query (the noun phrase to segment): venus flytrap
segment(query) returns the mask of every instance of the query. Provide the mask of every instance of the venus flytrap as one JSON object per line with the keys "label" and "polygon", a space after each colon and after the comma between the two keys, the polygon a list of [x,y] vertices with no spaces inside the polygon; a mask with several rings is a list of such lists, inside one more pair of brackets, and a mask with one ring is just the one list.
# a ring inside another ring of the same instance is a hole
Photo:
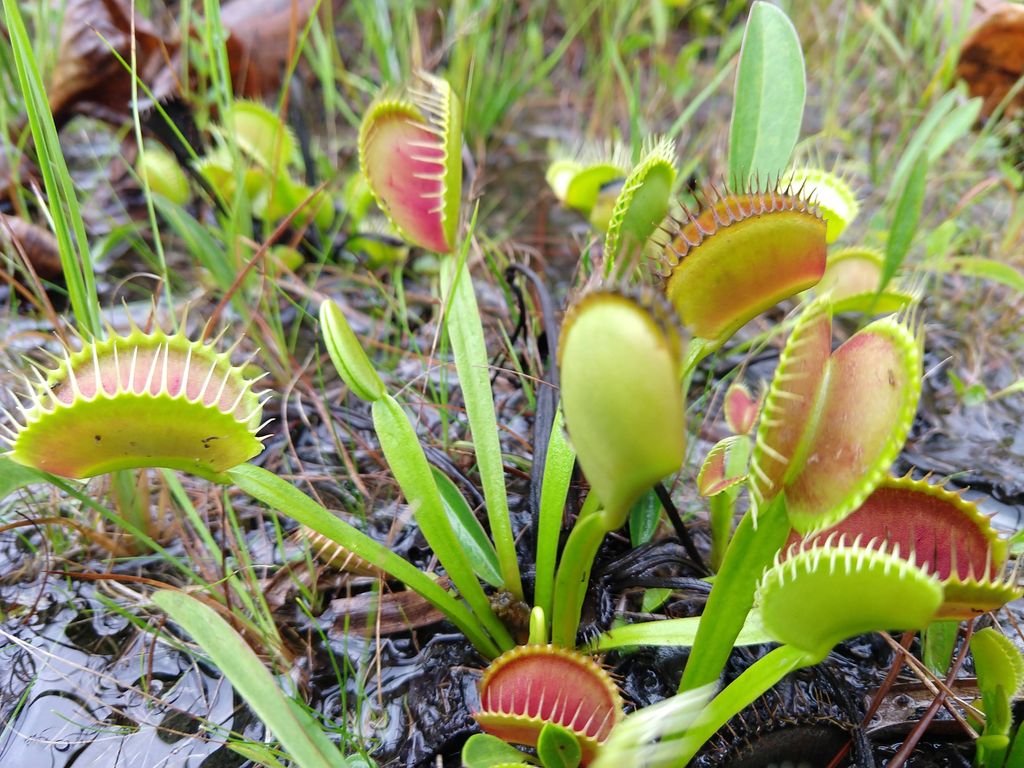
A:
{"label": "venus flytrap", "polygon": [[912,303],[916,299],[915,292],[901,287],[889,285],[879,292],[879,287],[885,255],[878,250],[863,246],[853,246],[829,252],[825,271],[820,282],[814,289],[820,294],[829,292],[834,314],[852,312],[885,314],[898,311]]}
{"label": "venus flytrap", "polygon": [[[757,599],[766,636],[784,645],[757,661],[730,684],[680,738],[680,766],[729,718],[793,670],[820,662],[837,643],[862,633],[886,629],[922,629],[937,619],[968,618],[996,609],[1021,595],[1015,572],[1006,576],[1007,546],[974,504],[940,487],[906,477],[885,479],[858,508],[833,526],[801,538],[795,531],[790,537],[791,544],[776,555],[774,564],[761,579]],[[1009,742],[1005,703],[1024,678],[1024,663],[1008,638],[993,631],[977,643],[981,677],[989,658],[1000,671],[989,675],[990,686],[982,689],[995,717],[991,741],[979,741],[979,755],[988,746],[992,746],[992,765],[1001,766]],[[1004,671],[1007,658],[1018,669],[1014,675]],[[996,646],[1012,650],[1011,654],[992,652]],[[995,680],[1008,681],[1001,693]]]}
{"label": "venus flytrap", "polygon": [[604,275],[606,279],[626,269],[637,266],[650,245],[651,238],[668,213],[670,196],[676,177],[674,161],[675,145],[673,141],[663,139],[648,142],[639,161],[623,182],[609,220],[604,245]]}
{"label": "venus flytrap", "polygon": [[826,241],[829,245],[835,242],[859,213],[859,205],[856,196],[845,179],[832,172],[810,166],[806,166],[789,172],[785,178],[786,186],[800,190],[814,201],[827,225]]}
{"label": "venus flytrap", "polygon": [[[556,518],[542,509],[542,529],[550,542],[537,542],[538,607],[533,608],[530,643],[507,653],[487,667],[481,689],[482,710],[474,716],[487,732],[511,742],[537,747],[544,765],[561,765],[545,759],[545,733],[567,733],[578,744],[580,765],[588,765],[622,713],[621,700],[613,682],[590,657],[574,650],[582,600],[596,552],[607,533],[622,526],[636,498],[681,465],[685,447],[682,395],[678,383],[682,349],[680,331],[671,309],[652,293],[638,295],[596,288],[576,303],[565,323],[559,349],[560,375],[565,423],[576,455],[593,486],[555,568]],[[565,485],[559,483],[542,506],[561,515]],[[562,439],[552,436],[550,458],[567,457],[570,468],[573,453],[557,447]],[[550,602],[553,613],[549,632],[543,605]],[[545,483],[559,471],[545,472]],[[567,465],[559,459],[549,466]]]}
{"label": "venus flytrap", "polygon": [[297,142],[290,128],[273,112],[262,104],[246,100],[238,100],[231,103],[214,132],[217,137],[217,146],[195,163],[195,168],[225,205],[233,211],[240,194],[244,195],[255,215],[269,222],[278,222],[294,214],[294,221],[301,226],[315,225],[321,230],[327,230],[334,221],[334,205],[324,191],[315,191],[296,179],[293,172],[300,158]]}
{"label": "venus flytrap", "polygon": [[1011,709],[1013,701],[1024,685],[1024,658],[1011,640],[990,626],[973,634],[970,643],[985,716],[984,730],[976,743],[977,748],[974,765],[980,768],[1012,768],[1020,764],[1024,756],[1024,737],[1019,726],[1013,736],[1013,717]]}
{"label": "venus flytrap", "polygon": [[582,600],[593,560],[604,536],[623,525],[635,500],[658,480],[680,468],[685,452],[684,405],[678,382],[682,360],[682,335],[671,310],[652,295],[634,297],[606,290],[591,291],[573,307],[563,326],[559,349],[562,399],[566,425],[579,462],[593,490],[569,537],[556,574],[552,640],[556,645],[574,646]]}
{"label": "venus flytrap", "polygon": [[695,336],[686,366],[691,371],[706,354],[721,347],[741,326],[771,306],[816,284],[824,273],[826,259],[825,224],[812,202],[796,188],[774,186],[737,193],[712,189],[695,212],[684,207],[685,216],[669,225],[670,239],[662,252],[664,289],[684,324]]}
{"label": "venus flytrap", "polygon": [[754,445],[750,469],[751,509],[745,514],[728,548],[704,613],[715,620],[701,623],[681,684],[683,691],[712,682],[718,677],[753,600],[756,580],[786,539],[790,526],[809,532],[836,523],[859,506],[880,481],[902,446],[913,418],[920,389],[921,357],[919,336],[906,319],[886,318],[868,326],[831,353],[831,319],[827,300],[818,300],[806,308],[786,345],[768,393]]}
{"label": "venus flytrap", "polygon": [[557,150],[546,172],[546,179],[557,199],[565,206],[577,211],[588,218],[596,229],[603,232],[607,227],[607,219],[602,216],[592,217],[593,213],[598,204],[602,191],[622,182],[630,172],[631,163],[627,148],[619,144],[604,145],[589,143],[572,150],[562,149]]}
{"label": "venus flytrap", "polygon": [[256,380],[244,375],[244,365],[232,365],[229,351],[217,352],[217,342],[193,342],[181,331],[170,335],[159,329],[147,333],[134,326],[124,337],[109,331],[106,340],[85,342],[77,352],[65,348],[52,369],[32,367],[36,382],[25,381],[26,389],[16,415],[8,413],[10,426],[3,428],[3,437],[11,447],[10,457],[21,464],[66,477],[83,478],[123,469],[157,466],[180,469],[210,478],[261,453],[261,410],[266,397],[253,391]]}
{"label": "venus flytrap", "polygon": [[587,765],[596,755],[602,743],[623,715],[623,702],[616,685],[607,672],[590,657],[558,646],[537,644],[516,647],[495,660],[486,670],[480,686],[481,710],[474,714],[476,721],[489,733],[509,742],[537,746],[547,724],[553,723],[568,730],[580,746],[582,764]]}
{"label": "venus flytrap", "polygon": [[747,479],[747,470],[751,448],[751,440],[746,434],[728,436],[715,444],[706,457],[697,478],[697,486],[700,494],[709,499],[709,521],[712,537],[711,564],[716,570],[720,568],[731,534],[736,500],[740,489]]}
{"label": "venus flytrap", "polygon": [[380,96],[365,115],[360,130],[360,166],[380,207],[405,239],[441,255],[441,292],[445,307],[445,323],[456,364],[483,487],[489,521],[505,589],[521,600],[523,593],[510,518],[483,331],[466,261],[470,244],[468,237],[459,247],[458,232],[462,180],[460,106],[447,81],[422,73],[405,91]]}
{"label": "venus flytrap", "polygon": [[709,522],[712,538],[711,564],[716,570],[720,567],[731,535],[736,501],[742,485],[747,481],[749,460],[752,447],[752,439],[749,435],[755,427],[760,407],[760,401],[753,398],[745,385],[738,381],[729,386],[723,402],[723,413],[727,424],[734,433],[720,440],[707,454],[697,477],[697,486],[701,495],[709,498]]}
{"label": "venus flytrap", "polygon": [[128,335],[85,343],[79,352],[66,351],[52,370],[35,369],[37,383],[30,383],[16,414],[9,414],[2,438],[12,447],[8,457],[26,466],[70,477],[88,477],[125,468],[164,467],[188,471],[221,483],[232,483],[275,509],[283,512],[358,558],[406,583],[448,616],[485,657],[493,657],[514,644],[506,628],[496,616],[449,521],[434,480],[407,416],[388,394],[353,339],[338,331],[340,323],[328,304],[325,325],[335,330],[330,348],[347,365],[341,371],[354,390],[374,400],[374,419],[387,457],[404,492],[417,507],[417,519],[427,539],[435,545],[465,603],[449,593],[426,574],[308,498],[287,481],[262,468],[242,463],[262,451],[259,432],[263,398],[252,391],[255,382],[230,362],[230,352],[216,352],[216,343],[192,342],[181,332],[169,335],[159,329],[146,334],[135,327]]}

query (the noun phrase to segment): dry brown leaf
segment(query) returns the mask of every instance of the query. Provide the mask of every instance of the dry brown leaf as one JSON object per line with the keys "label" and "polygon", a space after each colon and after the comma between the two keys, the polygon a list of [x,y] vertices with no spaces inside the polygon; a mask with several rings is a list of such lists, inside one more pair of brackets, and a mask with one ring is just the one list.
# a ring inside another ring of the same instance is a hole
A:
{"label": "dry brown leaf", "polygon": [[[972,96],[981,96],[984,100],[982,113],[988,117],[1024,73],[1024,4],[1002,3],[992,9],[972,32],[962,48],[956,73],[967,82]],[[1008,114],[1014,114],[1024,108],[1024,91],[1021,91],[1008,108]]]}
{"label": "dry brown leaf", "polygon": [[[49,100],[59,130],[74,115],[83,114],[115,124],[123,122],[130,115],[131,75],[113,52],[130,61],[131,28],[129,0],[69,0],[64,17],[57,63],[50,82]],[[233,86],[237,95],[257,98],[275,93],[281,86],[293,48],[317,4],[316,0],[226,0],[221,9],[221,21],[228,35],[227,48]],[[136,13],[135,21],[137,67],[140,77],[157,99],[163,101],[176,93],[180,66],[178,34],[161,34],[152,22]]]}
{"label": "dry brown leaf", "polygon": [[24,254],[39,277],[46,280],[54,280],[62,274],[58,245],[55,237],[50,231],[17,217],[0,214],[0,250],[8,253],[15,261],[20,262],[19,254]]}
{"label": "dry brown leaf", "polygon": [[368,592],[350,597],[331,600],[329,605],[337,617],[333,630],[328,630],[328,634],[350,632],[379,631],[381,635],[385,635],[431,625],[446,619],[444,614],[415,592],[408,590],[397,592],[387,592],[379,596],[377,592]]}
{"label": "dry brown leaf", "polygon": [[222,25],[229,34],[227,46],[233,86],[237,94],[253,98],[273,94],[279,90],[286,72],[290,55],[317,4],[315,0],[228,0],[221,8]]}
{"label": "dry brown leaf", "polygon": [[[129,115],[132,79],[129,72],[110,49],[116,50],[126,63],[130,60],[131,35],[130,4],[125,0],[69,0],[65,10],[57,62],[50,82],[49,99],[58,129],[76,114],[84,114],[116,124],[121,122]],[[157,99],[169,96],[174,79],[166,77],[168,58],[178,48],[175,40],[165,40],[150,22],[136,13],[135,23],[137,68],[141,80],[152,88]]]}

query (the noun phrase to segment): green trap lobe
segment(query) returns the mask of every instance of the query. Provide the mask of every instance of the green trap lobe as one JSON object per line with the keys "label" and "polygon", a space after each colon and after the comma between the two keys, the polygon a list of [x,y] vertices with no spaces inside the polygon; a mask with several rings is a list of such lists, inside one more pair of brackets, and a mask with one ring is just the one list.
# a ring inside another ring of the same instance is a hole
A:
{"label": "green trap lobe", "polygon": [[796,461],[797,474],[786,481],[790,520],[797,529],[808,531],[831,525],[859,506],[876,486],[902,446],[916,407],[920,380],[920,358],[914,343],[899,325],[890,324],[864,330],[853,336],[833,354],[822,400],[822,408],[813,437],[805,455]]}

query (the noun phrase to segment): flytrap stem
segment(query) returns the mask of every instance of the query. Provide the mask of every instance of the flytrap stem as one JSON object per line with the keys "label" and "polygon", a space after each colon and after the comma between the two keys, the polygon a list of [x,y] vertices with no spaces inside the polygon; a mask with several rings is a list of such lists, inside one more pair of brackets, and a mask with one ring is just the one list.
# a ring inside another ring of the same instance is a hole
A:
{"label": "flytrap stem", "polygon": [[680,683],[680,692],[692,690],[717,681],[727,661],[736,639],[753,604],[756,586],[764,570],[784,543],[790,529],[784,496],[781,492],[755,517],[749,509],[741,521],[726,552],[722,567],[716,577],[702,616],[692,650]]}
{"label": "flytrap stem", "polygon": [[492,659],[514,644],[506,629],[502,638],[492,638],[481,623],[465,604],[449,593],[432,578],[401,557],[322,507],[285,480],[262,468],[246,463],[226,472],[230,480],[246,493],[274,509],[336,542],[365,561],[380,568],[416,592],[442,612],[467,638],[482,655]]}
{"label": "flytrap stem", "polygon": [[710,738],[735,715],[761,696],[790,672],[818,663],[821,657],[790,645],[782,645],[756,661],[711,701],[698,718],[686,731],[679,743],[679,751],[675,753],[679,766],[686,765],[704,744]]}
{"label": "flytrap stem", "polygon": [[[552,616],[555,572],[563,513],[575,463],[575,451],[566,439],[561,408],[559,406],[550,433],[542,482],[537,536],[534,593],[534,605],[541,609],[545,617],[545,627]],[[596,502],[596,494],[588,497],[593,498]]]}
{"label": "flytrap stem", "polygon": [[505,589],[520,600],[524,598],[508,506],[505,478],[490,379],[489,363],[480,315],[466,261],[470,240],[467,236],[460,253],[441,256],[441,291],[447,302],[446,325],[465,405],[487,508],[487,515]]}
{"label": "flytrap stem", "polygon": [[552,625],[552,643],[567,648],[574,648],[580,619],[583,599],[589,582],[591,569],[597,552],[605,536],[623,524],[623,514],[600,509],[590,501],[597,497],[591,492],[567,540],[560,560],[555,579]]}

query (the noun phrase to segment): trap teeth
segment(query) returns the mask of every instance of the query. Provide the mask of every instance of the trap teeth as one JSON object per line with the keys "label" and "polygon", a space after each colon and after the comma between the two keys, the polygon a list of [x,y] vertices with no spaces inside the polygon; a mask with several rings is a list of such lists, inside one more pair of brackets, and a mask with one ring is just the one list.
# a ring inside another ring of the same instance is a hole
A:
{"label": "trap teeth", "polygon": [[193,342],[181,332],[169,335],[159,329],[148,334],[135,327],[129,334],[85,343],[77,353],[66,349],[54,368],[40,372],[36,383],[27,383],[19,413],[7,413],[15,426],[10,455],[16,462],[61,476],[83,478],[121,469],[144,467],[164,467],[212,476],[250,459],[263,449],[257,434],[261,425],[262,399],[253,389],[256,379],[246,377],[242,366],[232,366],[228,352],[217,352],[214,343]]}
{"label": "trap teeth", "polygon": [[494,660],[485,672],[480,685],[481,710],[473,714],[482,729],[509,742],[535,746],[545,724],[551,722],[570,730],[577,739],[583,754],[582,765],[586,765],[595,757],[600,745],[623,716],[623,701],[609,673],[590,657],[571,650],[552,645],[527,645],[516,647]]}
{"label": "trap teeth", "polygon": [[815,285],[821,278],[826,266],[826,224],[811,201],[791,188],[771,188],[739,194],[723,193],[714,188],[705,195],[697,212],[685,211],[685,216],[670,228],[670,242],[663,248],[664,288],[684,323],[697,336],[719,346],[753,317],[784,299]]}

